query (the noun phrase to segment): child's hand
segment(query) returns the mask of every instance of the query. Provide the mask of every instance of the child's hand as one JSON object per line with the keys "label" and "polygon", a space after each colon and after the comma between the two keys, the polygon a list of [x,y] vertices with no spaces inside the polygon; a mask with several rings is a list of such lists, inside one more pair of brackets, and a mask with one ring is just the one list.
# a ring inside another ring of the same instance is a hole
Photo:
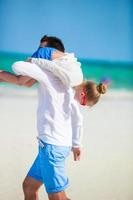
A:
{"label": "child's hand", "polygon": [[32,63],[32,58],[30,57],[28,57],[26,61],[27,62],[28,62]]}
{"label": "child's hand", "polygon": [[81,156],[81,148],[79,147],[73,147],[72,149],[74,157],[74,161],[79,161]]}

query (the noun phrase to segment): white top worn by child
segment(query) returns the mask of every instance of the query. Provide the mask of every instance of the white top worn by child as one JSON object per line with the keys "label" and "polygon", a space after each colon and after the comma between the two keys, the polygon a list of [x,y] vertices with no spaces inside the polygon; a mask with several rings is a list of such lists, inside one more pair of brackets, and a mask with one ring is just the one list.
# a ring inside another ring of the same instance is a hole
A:
{"label": "white top worn by child", "polygon": [[[32,58],[32,62],[35,62],[36,64],[20,61],[15,63],[12,67],[15,73],[18,75],[30,76],[40,82],[39,89],[39,102],[37,116],[38,138],[44,142],[57,145],[62,145],[67,146],[78,147],[81,145],[82,121],[82,117],[79,110],[77,103],[74,99],[73,89],[69,86],[74,86],[74,82],[70,82],[73,81],[72,77],[76,77],[76,61],[72,55],[66,55],[61,58],[56,59],[52,61],[42,59],[38,59]],[[42,70],[38,67],[47,68],[51,69],[51,72],[44,69]],[[77,85],[78,83],[79,85],[82,78],[80,79],[79,84],[76,78],[74,79]],[[57,77],[56,79],[57,75],[62,81],[62,83]],[[35,65],[38,63],[39,67]]]}
{"label": "white top worn by child", "polygon": [[65,53],[64,56],[60,57],[56,59],[53,59],[52,61],[40,58],[31,58],[31,62],[37,64],[40,68],[45,69],[51,72],[61,80],[63,84],[69,87],[73,87],[79,85],[83,82],[83,74],[81,68],[81,63],[77,61],[77,59],[74,55],[74,53]]}

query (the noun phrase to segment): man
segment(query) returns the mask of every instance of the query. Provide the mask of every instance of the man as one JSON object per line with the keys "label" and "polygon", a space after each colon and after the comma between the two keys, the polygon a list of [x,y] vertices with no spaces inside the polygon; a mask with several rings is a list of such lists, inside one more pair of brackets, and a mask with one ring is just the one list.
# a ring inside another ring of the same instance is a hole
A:
{"label": "man", "polygon": [[[64,162],[66,158],[70,152],[72,145],[73,147],[74,159],[79,161],[80,157],[80,146],[79,148],[80,140],[80,127],[82,127],[82,121],[81,116],[75,116],[75,110],[72,109],[76,103],[74,100],[73,95],[71,88],[67,88],[63,86],[59,79],[56,79],[51,73],[47,72],[43,73],[41,69],[36,71],[35,72],[36,66],[32,67],[35,64],[25,63],[25,66],[17,67],[19,66],[14,66],[15,71],[19,74],[19,81],[16,80],[15,84],[27,85],[30,83],[34,84],[35,80],[40,81],[39,90],[39,98],[38,117],[39,149],[39,153],[34,163],[26,177],[23,184],[23,188],[25,197],[25,200],[38,200],[38,190],[43,183],[45,184],[46,190],[48,194],[49,200],[66,200],[67,198],[64,190],[68,185],[68,180],[65,174],[64,167]],[[80,120],[73,123],[73,129],[72,126],[72,118],[76,118]],[[46,42],[44,39],[45,45],[49,45],[48,42],[48,37]],[[7,77],[8,81],[11,82],[14,80]],[[55,58],[57,58],[58,52],[55,51]],[[58,47],[61,46],[59,41]],[[22,73],[24,68],[25,74]],[[27,75],[24,78],[23,75]],[[34,80],[28,77],[34,78]],[[57,46],[57,39],[56,44]],[[73,133],[72,128],[74,131]]]}
{"label": "man", "polygon": [[80,144],[82,124],[82,118],[79,112],[76,117],[74,108],[77,103],[74,99],[72,89],[67,87],[62,84],[60,80],[47,71],[42,72],[42,70],[36,67],[36,65],[29,63],[19,66],[17,62],[13,67],[18,74],[30,76],[40,82],[39,89],[39,104],[37,113],[38,119],[38,137],[40,146],[39,147],[39,153],[36,159],[28,173],[23,184],[24,192],[26,200],[37,199],[37,192],[40,186],[44,183],[46,190],[48,194],[49,200],[66,200],[65,189],[68,185],[68,180],[65,174],[64,167],[64,161],[69,154],[72,147],[73,149],[75,161],[80,159]]}
{"label": "man", "polygon": [[[59,79],[49,72],[44,70],[44,72],[34,64],[26,62],[16,62],[13,66],[14,71],[18,74],[21,80],[21,74],[27,82],[27,77],[32,77],[28,79],[31,81],[35,81],[31,79],[33,78],[40,83],[39,90],[39,103],[37,117],[38,115],[38,128],[39,152],[37,157],[31,168],[28,173],[24,181],[23,186],[25,196],[25,200],[38,200],[38,190],[43,183],[45,184],[45,187],[48,194],[49,200],[67,200],[65,189],[68,185],[68,180],[65,174],[64,167],[64,162],[66,158],[69,154],[72,147],[74,156],[74,160],[80,160],[81,151],[80,147],[81,143],[82,117],[77,108],[77,103],[74,99],[74,95],[72,89],[63,85]],[[75,92],[75,99],[82,105],[89,105],[91,106],[98,102],[100,95],[106,92],[106,87],[102,84],[96,85],[94,82],[86,81],[76,87]],[[40,47],[38,52],[41,58],[42,52],[45,50],[46,55],[50,60],[53,55],[51,52],[52,48],[50,49],[45,48],[40,51]],[[56,57],[57,59],[59,54],[64,54],[57,51],[55,51]],[[9,80],[9,82],[13,81],[13,79]],[[20,80],[18,80],[18,84],[20,84]]]}

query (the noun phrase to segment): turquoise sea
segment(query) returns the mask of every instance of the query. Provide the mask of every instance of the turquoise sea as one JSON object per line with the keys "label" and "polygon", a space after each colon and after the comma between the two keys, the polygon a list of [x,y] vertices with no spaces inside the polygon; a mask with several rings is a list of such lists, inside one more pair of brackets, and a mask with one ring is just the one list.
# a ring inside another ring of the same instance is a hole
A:
{"label": "turquoise sea", "polygon": [[[83,75],[84,73],[84,79],[89,79],[94,80],[97,82],[99,82],[104,79],[107,80],[111,81],[111,88],[133,90],[133,63],[119,62],[100,61],[96,60],[84,59],[79,59],[82,65]],[[14,53],[0,52],[0,69],[3,70],[10,72],[13,72],[11,68],[12,63],[19,60],[27,60],[25,59],[31,55],[26,54],[16,53]]]}

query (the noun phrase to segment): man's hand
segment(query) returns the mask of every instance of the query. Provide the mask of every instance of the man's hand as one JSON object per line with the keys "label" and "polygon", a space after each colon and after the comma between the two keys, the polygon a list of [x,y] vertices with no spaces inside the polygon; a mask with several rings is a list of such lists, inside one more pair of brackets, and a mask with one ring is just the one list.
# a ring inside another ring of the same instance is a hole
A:
{"label": "man's hand", "polygon": [[81,148],[79,147],[74,147],[72,148],[74,159],[74,161],[79,161],[81,156]]}
{"label": "man's hand", "polygon": [[37,81],[34,79],[32,79],[30,80],[23,85],[27,87],[32,87],[32,85],[34,85]]}
{"label": "man's hand", "polygon": [[18,75],[18,85],[26,86],[27,87],[31,87],[34,83],[38,82],[36,80],[31,78],[32,77],[24,76],[20,75],[19,77]]}

